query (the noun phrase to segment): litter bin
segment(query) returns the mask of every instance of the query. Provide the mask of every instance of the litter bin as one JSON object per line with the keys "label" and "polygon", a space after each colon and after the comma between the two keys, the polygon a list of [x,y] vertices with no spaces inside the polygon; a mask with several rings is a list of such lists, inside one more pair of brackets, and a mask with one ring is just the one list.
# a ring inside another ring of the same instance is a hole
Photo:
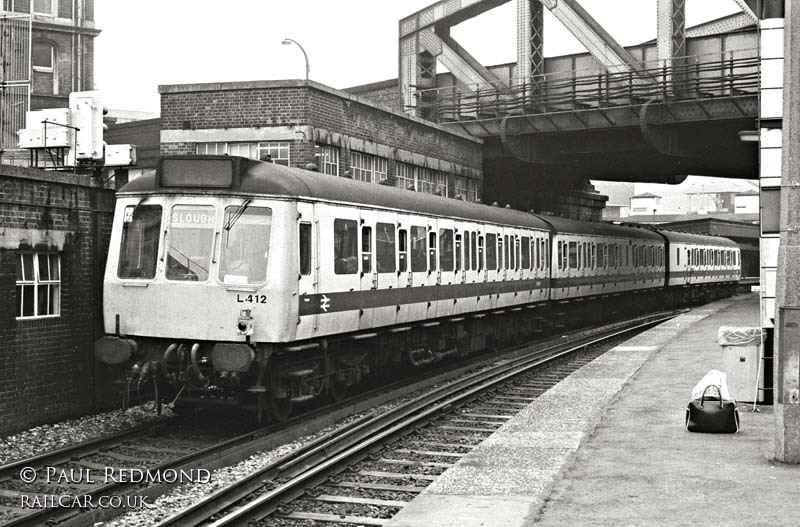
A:
{"label": "litter bin", "polygon": [[727,376],[729,392],[734,399],[741,402],[754,402],[754,396],[759,403],[764,401],[764,370],[762,362],[763,358],[761,353],[762,345],[762,337],[761,328],[747,327],[721,326],[718,330],[718,341],[723,351],[723,369]]}

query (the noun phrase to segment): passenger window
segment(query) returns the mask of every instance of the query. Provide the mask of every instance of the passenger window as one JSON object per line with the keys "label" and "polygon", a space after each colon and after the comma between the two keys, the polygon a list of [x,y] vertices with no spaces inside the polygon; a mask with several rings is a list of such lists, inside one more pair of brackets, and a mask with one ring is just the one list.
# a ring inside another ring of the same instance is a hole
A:
{"label": "passenger window", "polygon": [[376,228],[376,251],[377,273],[387,273],[396,271],[395,247],[395,225],[388,223],[377,223]]}
{"label": "passenger window", "polygon": [[514,268],[518,270],[521,266],[521,253],[520,238],[517,236],[514,237],[515,243],[515,256],[514,261],[515,265]]}
{"label": "passenger window", "polygon": [[493,271],[497,269],[497,236],[494,234],[486,234],[486,268]]}
{"label": "passenger window", "polygon": [[453,271],[454,256],[453,253],[453,229],[440,229],[439,232],[440,270],[445,271]]}
{"label": "passenger window", "polygon": [[[476,270],[480,270],[478,262],[478,253],[476,245],[477,237],[476,232],[471,232],[471,269]],[[482,249],[481,251],[481,258],[482,256]]]}
{"label": "passenger window", "polygon": [[455,270],[459,272],[462,268],[462,234],[455,234]]}
{"label": "passenger window", "polygon": [[306,276],[311,274],[311,258],[312,236],[312,228],[311,223],[301,222],[299,225],[299,269],[301,275]]}
{"label": "passenger window", "polygon": [[361,247],[362,273],[372,273],[372,228],[364,225],[361,230]]}
{"label": "passenger window", "polygon": [[399,272],[407,272],[408,268],[408,231],[404,229],[400,229],[398,232],[399,258]]}
{"label": "passenger window", "polygon": [[504,243],[504,248],[505,252],[503,253],[504,257],[504,259],[505,269],[509,269],[509,264],[510,260],[509,253],[509,236],[505,235],[503,239]]}
{"label": "passenger window", "polygon": [[423,272],[428,270],[426,256],[427,248],[426,243],[427,233],[427,229],[424,227],[411,226],[411,268],[412,272]]}
{"label": "passenger window", "polygon": [[437,252],[436,233],[432,231],[429,234],[429,272],[432,272],[438,269],[437,264]]}
{"label": "passenger window", "polygon": [[498,234],[497,239],[497,269],[500,270],[504,269],[503,264],[504,266],[503,257],[503,236]]}
{"label": "passenger window", "polygon": [[558,241],[557,252],[557,263],[558,269],[561,269],[562,267],[563,242],[562,241]]}
{"label": "passenger window", "polygon": [[569,249],[569,269],[578,269],[578,251],[577,242],[569,242],[568,251]]}
{"label": "passenger window", "polygon": [[531,251],[530,237],[521,237],[521,248],[522,252],[521,257],[521,265],[522,269],[527,270],[531,269],[531,257],[530,259]]}
{"label": "passenger window", "polygon": [[484,238],[482,235],[477,237],[478,244],[477,265],[477,270],[482,272],[484,265]]}
{"label": "passenger window", "polygon": [[334,219],[334,257],[335,261],[334,270],[335,274],[354,274],[358,272],[357,237],[357,222],[353,220]]}
{"label": "passenger window", "polygon": [[680,265],[680,249],[678,248],[676,248],[676,266],[679,265]]}
{"label": "passenger window", "polygon": [[463,236],[464,246],[464,269],[468,271],[472,269],[470,257],[470,232],[466,231]]}

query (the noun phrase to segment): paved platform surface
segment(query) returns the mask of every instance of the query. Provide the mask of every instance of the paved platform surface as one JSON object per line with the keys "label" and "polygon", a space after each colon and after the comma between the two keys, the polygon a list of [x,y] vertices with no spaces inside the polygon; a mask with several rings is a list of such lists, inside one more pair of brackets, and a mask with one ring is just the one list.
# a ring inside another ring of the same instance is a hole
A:
{"label": "paved platform surface", "polygon": [[745,295],[700,307],[627,341],[579,370],[541,396],[450,469],[408,505],[389,523],[390,527],[450,527],[563,525],[800,525],[800,467],[772,463],[773,419],[771,407],[761,407],[758,413],[751,412],[752,405],[740,404],[742,431],[735,435],[692,434],[684,430],[684,411],[693,386],[710,368],[722,369],[722,352],[715,339],[719,325],[758,326],[758,296]]}

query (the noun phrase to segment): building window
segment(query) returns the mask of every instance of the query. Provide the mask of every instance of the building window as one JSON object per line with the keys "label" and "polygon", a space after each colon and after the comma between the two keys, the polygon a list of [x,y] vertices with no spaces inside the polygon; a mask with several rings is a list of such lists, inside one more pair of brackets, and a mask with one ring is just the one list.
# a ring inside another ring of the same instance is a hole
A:
{"label": "building window", "polygon": [[227,143],[226,142],[200,143],[197,144],[197,153],[201,155],[224,155],[239,156],[254,159],[266,160],[269,154],[269,161],[286,166],[288,166],[290,161],[289,152],[289,142],[272,141],[259,143],[253,142]]}
{"label": "building window", "polygon": [[258,158],[258,147],[256,143],[229,143],[227,147],[227,154],[233,156],[240,156],[254,159]]}
{"label": "building window", "polygon": [[375,157],[373,162],[374,168],[374,177],[375,181],[379,183],[385,181],[388,176],[388,160],[384,158],[379,157]]}
{"label": "building window", "polygon": [[416,190],[416,167],[403,163],[397,163],[397,171],[395,179],[395,186],[399,188],[410,190]]}
{"label": "building window", "polygon": [[448,197],[448,174],[440,172],[434,172],[434,186],[433,193],[444,197]]}
{"label": "building window", "polygon": [[54,55],[54,46],[45,42],[34,42],[32,52],[32,63],[34,71],[53,73]]}
{"label": "building window", "polygon": [[265,160],[267,155],[271,156],[271,161],[276,164],[287,166],[289,166],[290,162],[289,142],[283,141],[272,141],[268,142],[262,142],[258,143],[258,150],[257,159]]}
{"label": "building window", "polygon": [[435,194],[435,188],[434,171],[426,168],[417,168],[417,175],[416,190],[424,193]]}
{"label": "building window", "polygon": [[480,197],[478,189],[479,185],[478,180],[474,179],[466,178],[466,192],[465,197],[466,201],[471,202],[475,202],[479,201]]}
{"label": "building window", "polygon": [[52,95],[58,93],[58,88],[57,77],[54,66],[55,60],[55,47],[50,43],[38,41],[32,43],[31,61],[33,72],[33,87],[34,93]]}
{"label": "building window", "polygon": [[16,271],[17,319],[39,318],[56,316],[60,315],[60,255],[55,253],[22,252],[17,254]]}
{"label": "building window", "polygon": [[325,174],[336,176],[339,176],[339,149],[331,146],[320,146],[320,155],[321,171]]}
{"label": "building window", "polygon": [[351,152],[351,168],[353,179],[369,183],[373,182],[372,175],[372,157],[358,152]]}
{"label": "building window", "polygon": [[53,16],[53,8],[54,0],[33,0],[33,12],[36,14],[40,14],[49,16]]}
{"label": "building window", "polygon": [[225,155],[227,152],[227,143],[197,143],[197,154],[202,155]]}

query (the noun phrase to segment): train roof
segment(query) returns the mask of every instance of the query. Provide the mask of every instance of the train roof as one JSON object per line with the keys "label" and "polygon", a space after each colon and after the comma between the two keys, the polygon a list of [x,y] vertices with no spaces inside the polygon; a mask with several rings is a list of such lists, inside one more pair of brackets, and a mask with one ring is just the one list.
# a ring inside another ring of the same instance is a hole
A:
{"label": "train roof", "polygon": [[659,229],[659,232],[665,236],[671,243],[682,243],[694,245],[715,246],[719,246],[737,248],[738,244],[727,238],[718,236],[706,235],[674,231]]}
{"label": "train roof", "polygon": [[585,234],[599,236],[633,238],[663,241],[663,238],[653,231],[646,228],[616,225],[602,222],[587,222],[567,218],[546,216],[542,218],[552,225],[555,230],[560,233],[577,234]]}
{"label": "train roof", "polygon": [[[239,195],[267,195],[294,198],[311,198],[362,205],[382,207],[437,216],[454,217],[461,219],[549,230],[548,225],[538,217],[524,212],[479,204],[386,186],[367,183],[286,166],[233,156],[169,156],[160,159],[156,174],[142,176],[125,185],[118,191],[119,195],[132,194],[137,195],[146,194],[195,193]],[[224,161],[232,163],[234,175],[228,186],[221,186],[212,181],[206,185],[199,186],[187,180],[174,184],[169,183],[166,171],[170,161],[186,161],[188,168],[200,161]]]}

